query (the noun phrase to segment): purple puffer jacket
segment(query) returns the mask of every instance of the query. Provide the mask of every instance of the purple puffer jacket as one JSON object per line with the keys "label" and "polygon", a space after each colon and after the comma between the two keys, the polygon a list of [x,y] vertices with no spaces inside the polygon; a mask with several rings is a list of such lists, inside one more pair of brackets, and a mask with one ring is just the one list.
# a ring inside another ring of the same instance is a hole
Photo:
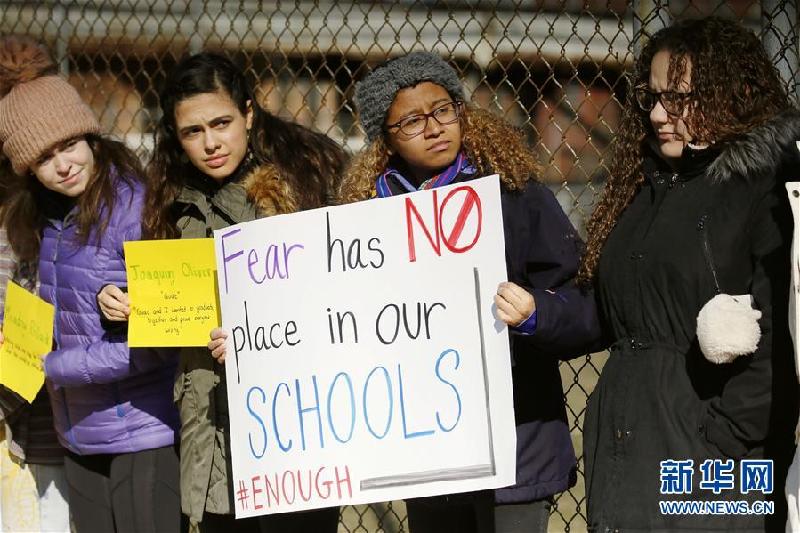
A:
{"label": "purple puffer jacket", "polygon": [[128,349],[126,330],[105,330],[95,297],[105,284],[126,285],[123,241],[139,239],[144,189],[142,183],[132,186],[116,178],[116,203],[107,228],[98,242],[93,234],[87,245],[80,245],[75,220],[77,211],[74,207],[63,219],[50,218],[44,229],[39,262],[40,296],[56,307],[54,334],[56,349],[46,357],[44,367],[53,408],[55,427],[62,445],[79,455],[127,453],[168,446],[174,443],[179,421],[172,399],[177,353],[169,350]]}

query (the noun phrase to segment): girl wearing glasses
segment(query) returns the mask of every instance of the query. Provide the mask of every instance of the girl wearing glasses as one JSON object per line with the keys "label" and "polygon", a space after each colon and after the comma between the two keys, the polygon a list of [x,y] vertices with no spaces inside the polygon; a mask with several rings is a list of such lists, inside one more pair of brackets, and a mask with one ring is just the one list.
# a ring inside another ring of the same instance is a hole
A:
{"label": "girl wearing glasses", "polygon": [[354,159],[340,187],[340,199],[343,203],[402,194],[469,180],[494,173],[500,174],[509,282],[500,283],[495,299],[498,317],[510,326],[517,433],[517,482],[513,487],[473,494],[407,500],[409,525],[413,533],[495,531],[499,532],[546,531],[553,495],[572,486],[576,480],[576,461],[569,434],[558,367],[558,359],[581,354],[600,335],[592,296],[581,292],[573,282],[583,244],[550,191],[538,181],[540,169],[521,132],[498,117],[465,103],[464,91],[455,71],[437,55],[418,51],[379,66],[356,86],[355,102],[369,145]]}
{"label": "girl wearing glasses", "polygon": [[[783,529],[783,482],[793,447],[792,431],[797,418],[796,381],[787,321],[790,216],[783,183],[800,165],[794,141],[800,137],[800,114],[791,107],[780,79],[757,37],[734,22],[711,18],[680,23],[657,32],[645,47],[634,69],[634,91],[626,103],[604,194],[590,222],[587,250],[581,266],[581,278],[594,284],[612,349],[587,409],[584,437],[590,530],[700,530],[751,531]],[[774,498],[775,514],[671,514],[664,504],[676,500],[752,502]],[[744,460],[774,459],[768,471],[755,472]]]}

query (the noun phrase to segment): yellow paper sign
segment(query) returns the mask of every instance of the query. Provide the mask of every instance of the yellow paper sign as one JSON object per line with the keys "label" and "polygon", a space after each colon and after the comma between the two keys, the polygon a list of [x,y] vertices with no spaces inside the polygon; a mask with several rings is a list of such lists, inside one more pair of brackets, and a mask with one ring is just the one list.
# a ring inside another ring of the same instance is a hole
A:
{"label": "yellow paper sign", "polygon": [[210,330],[220,325],[214,245],[213,239],[177,239],[178,240],[130,241],[124,243],[129,296],[131,312],[129,319],[128,341],[130,347],[159,347],[204,346],[208,343]]}
{"label": "yellow paper sign", "polygon": [[41,357],[52,350],[53,330],[55,310],[53,306],[9,280],[6,295],[3,330],[4,342],[0,351],[0,383],[12,390],[29,402],[33,401],[43,384],[44,380]]}

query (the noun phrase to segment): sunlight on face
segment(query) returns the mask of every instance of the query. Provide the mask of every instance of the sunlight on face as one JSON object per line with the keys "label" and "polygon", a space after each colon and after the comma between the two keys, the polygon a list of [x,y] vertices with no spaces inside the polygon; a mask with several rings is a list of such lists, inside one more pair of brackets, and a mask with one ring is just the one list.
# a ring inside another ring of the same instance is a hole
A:
{"label": "sunlight on face", "polygon": [[84,192],[94,171],[94,155],[88,143],[84,137],[76,137],[59,143],[43,153],[31,166],[31,170],[37,179],[42,183],[45,188],[69,197],[78,197]]}
{"label": "sunlight on face", "polygon": [[[423,131],[417,135],[409,136],[396,127],[389,127],[386,135],[389,148],[392,154],[399,156],[406,164],[414,177],[421,181],[429,178],[452,163],[456,158],[461,147],[461,126],[458,120],[450,124],[440,124],[433,118],[428,118]],[[388,111],[386,121],[387,125],[395,124],[408,117],[429,112],[453,100],[444,88],[432,82],[422,82],[415,86],[398,91],[393,102]]]}
{"label": "sunlight on face", "polygon": [[243,115],[228,94],[222,90],[211,93],[204,93],[192,96],[177,103],[174,111],[176,128],[179,141],[184,151],[193,165],[204,174],[216,180],[222,181],[230,176],[234,172],[246,155],[248,147],[248,131],[252,125],[253,115],[252,107],[248,104],[247,112]]}

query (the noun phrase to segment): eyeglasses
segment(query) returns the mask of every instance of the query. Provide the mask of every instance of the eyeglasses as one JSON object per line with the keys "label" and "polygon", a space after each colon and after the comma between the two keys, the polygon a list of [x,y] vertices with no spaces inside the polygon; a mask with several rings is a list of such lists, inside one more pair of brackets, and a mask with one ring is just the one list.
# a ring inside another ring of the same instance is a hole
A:
{"label": "eyeglasses", "polygon": [[386,128],[398,128],[405,135],[411,137],[421,134],[427,127],[429,118],[433,118],[439,125],[445,125],[454,123],[459,119],[461,112],[462,102],[458,101],[451,101],[435,108],[431,112],[412,115],[406,117],[396,123],[386,125]]}
{"label": "eyeglasses", "polygon": [[635,97],[638,105],[642,111],[649,113],[655,107],[656,102],[660,102],[668,114],[674,116],[681,116],[693,92],[678,92],[672,91],[654,92],[645,87],[637,87],[635,90]]}

